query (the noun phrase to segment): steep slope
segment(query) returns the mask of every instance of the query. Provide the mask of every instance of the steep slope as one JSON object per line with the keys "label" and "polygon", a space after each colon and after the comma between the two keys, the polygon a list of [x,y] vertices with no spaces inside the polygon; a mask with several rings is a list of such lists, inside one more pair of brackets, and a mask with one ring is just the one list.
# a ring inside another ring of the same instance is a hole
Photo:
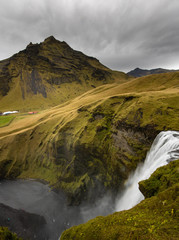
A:
{"label": "steep slope", "polygon": [[161,73],[174,72],[178,70],[172,70],[159,68],[147,70],[146,69],[134,68],[136,69],[129,71],[131,72],[126,73],[130,76],[135,77],[140,77],[153,74],[159,74]]}
{"label": "steep slope", "polygon": [[123,84],[108,84],[89,91],[71,101],[42,112],[36,115],[31,116],[23,115],[17,116],[8,126],[1,128],[0,137],[0,178],[34,178],[43,179],[50,182],[50,184],[57,188],[63,189],[67,195],[70,204],[78,204],[83,200],[93,201],[97,197],[108,191],[115,194],[126,179],[131,170],[135,169],[138,163],[144,159],[147,151],[156,135],[162,130],[179,130],[178,118],[179,114],[179,73],[169,73],[165,74],[149,76],[133,80]]}
{"label": "steep slope", "polygon": [[115,213],[106,217],[97,217],[84,224],[70,228],[63,233],[60,240],[69,240],[73,239],[86,240],[126,240],[130,239],[133,240],[137,239],[150,240],[163,240],[167,239],[174,240],[178,239],[179,231],[179,196],[178,192],[179,188],[179,160],[171,163],[164,167],[157,169],[155,173],[147,180],[142,182],[140,187],[143,189],[144,194],[149,191],[151,196],[146,195],[148,197],[135,207],[130,210]]}
{"label": "steep slope", "polygon": [[52,35],[43,42],[39,44],[34,44],[30,43],[25,50],[21,51],[10,58],[0,62],[0,111],[15,110],[17,109],[22,111],[42,109],[59,104],[75,97],[90,89],[92,89],[100,85],[117,81],[122,82],[128,78],[127,75],[121,72],[115,72],[102,65],[98,60],[92,57],[89,57],[78,51],[73,50],[67,43],[58,41]]}

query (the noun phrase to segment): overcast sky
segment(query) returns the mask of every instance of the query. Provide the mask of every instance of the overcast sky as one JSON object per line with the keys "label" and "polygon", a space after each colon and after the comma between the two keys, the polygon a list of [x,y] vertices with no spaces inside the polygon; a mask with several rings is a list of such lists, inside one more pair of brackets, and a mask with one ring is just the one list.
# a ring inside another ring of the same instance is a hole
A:
{"label": "overcast sky", "polygon": [[136,67],[145,68],[154,68],[158,67],[179,69],[179,0],[0,0],[0,59],[4,59],[25,48],[30,42],[39,43],[52,34],[57,39],[61,41],[65,41],[73,48],[81,51],[88,55],[93,56],[99,59],[101,63],[113,69],[127,71]]}

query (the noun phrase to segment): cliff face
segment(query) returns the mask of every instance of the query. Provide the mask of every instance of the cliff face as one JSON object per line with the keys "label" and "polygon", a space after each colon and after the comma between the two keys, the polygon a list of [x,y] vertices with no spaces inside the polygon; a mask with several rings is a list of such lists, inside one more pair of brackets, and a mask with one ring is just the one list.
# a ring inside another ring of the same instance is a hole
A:
{"label": "cliff face", "polygon": [[43,179],[50,182],[51,185],[57,188],[63,189],[68,196],[69,204],[78,204],[84,200],[91,201],[108,191],[116,193],[130,172],[136,167],[138,163],[144,160],[146,153],[157,134],[163,130],[179,130],[178,119],[179,104],[178,85],[178,73],[163,75],[158,78],[149,77],[141,79],[137,79],[123,84],[109,84],[101,86],[82,95],[67,103],[55,107],[33,116],[17,116],[8,126],[1,128],[0,139],[0,166],[1,170],[0,175],[1,178],[34,178]]}
{"label": "cliff face", "polygon": [[18,109],[24,111],[34,109],[44,109],[50,106],[54,106],[73,98],[90,89],[92,89],[100,85],[108,83],[128,79],[126,74],[118,72],[114,72],[101,64],[97,59],[87,56],[80,52],[73,50],[67,43],[58,41],[54,37],[50,37],[40,44],[34,44],[30,43],[25,50],[21,51],[10,58],[0,62],[0,97],[1,101],[0,106],[0,110]]}

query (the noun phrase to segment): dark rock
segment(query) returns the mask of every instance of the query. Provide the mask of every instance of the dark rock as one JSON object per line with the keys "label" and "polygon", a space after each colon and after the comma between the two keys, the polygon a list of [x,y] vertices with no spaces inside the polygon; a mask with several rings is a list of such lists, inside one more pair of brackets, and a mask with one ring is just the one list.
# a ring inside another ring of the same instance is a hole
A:
{"label": "dark rock", "polygon": [[9,228],[11,232],[16,232],[18,236],[22,237],[24,239],[36,239],[43,240],[48,239],[48,234],[46,230],[45,231],[46,225],[46,223],[45,218],[36,214],[29,213],[21,209],[19,210],[12,208],[1,203],[0,204],[0,226],[5,226]]}

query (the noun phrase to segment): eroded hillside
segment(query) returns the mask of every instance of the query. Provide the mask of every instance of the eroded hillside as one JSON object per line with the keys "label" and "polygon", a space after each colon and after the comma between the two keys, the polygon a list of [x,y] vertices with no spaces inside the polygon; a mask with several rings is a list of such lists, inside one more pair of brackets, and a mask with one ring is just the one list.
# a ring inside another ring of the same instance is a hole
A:
{"label": "eroded hillside", "polygon": [[32,178],[43,179],[47,181],[53,186],[63,190],[68,196],[69,204],[78,204],[84,200],[92,201],[97,197],[108,191],[115,194],[129,174],[136,167],[138,163],[144,160],[147,151],[156,135],[162,130],[179,130],[178,120],[179,112],[179,73],[168,73],[140,78],[120,85],[116,83],[103,85],[89,91],[70,101],[35,115],[30,116],[24,115],[18,115],[8,126],[1,128],[0,135],[0,166],[1,170],[0,175],[1,178]]}

